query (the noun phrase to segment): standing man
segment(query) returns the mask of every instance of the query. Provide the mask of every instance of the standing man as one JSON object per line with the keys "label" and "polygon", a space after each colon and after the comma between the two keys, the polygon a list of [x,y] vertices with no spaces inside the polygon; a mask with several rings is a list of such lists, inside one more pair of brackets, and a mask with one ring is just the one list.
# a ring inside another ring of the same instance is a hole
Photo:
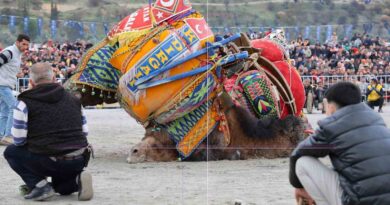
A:
{"label": "standing man", "polygon": [[[91,148],[89,145],[86,137],[88,133],[86,119],[82,112],[80,100],[67,92],[62,86],[57,83],[50,64],[48,63],[37,63],[30,68],[30,84],[32,88],[20,94],[15,107],[12,134],[14,138],[14,144],[7,147],[4,152],[4,156],[13,170],[22,178],[26,185],[22,185],[23,189],[25,193],[24,198],[38,201],[49,199],[56,192],[62,195],[68,195],[78,191],[78,200],[89,200],[93,197],[92,180],[91,175],[83,170],[87,166],[91,152]],[[51,177],[51,183],[48,183],[47,177]]]}
{"label": "standing man", "polygon": [[378,112],[383,112],[382,109],[382,108],[384,101],[384,96],[383,98],[384,93],[382,85],[377,82],[379,81],[375,78],[372,78],[371,81],[370,85],[367,88],[367,93],[366,91],[367,98],[367,102],[368,106],[374,109],[374,106],[379,106]]}
{"label": "standing man", "polygon": [[22,55],[29,47],[30,37],[21,33],[17,38],[15,44],[6,48],[0,52],[0,145],[7,145],[12,144],[11,130],[12,124],[13,108],[15,104],[16,100],[12,92],[15,86],[17,79],[16,75],[20,72],[21,59]]}

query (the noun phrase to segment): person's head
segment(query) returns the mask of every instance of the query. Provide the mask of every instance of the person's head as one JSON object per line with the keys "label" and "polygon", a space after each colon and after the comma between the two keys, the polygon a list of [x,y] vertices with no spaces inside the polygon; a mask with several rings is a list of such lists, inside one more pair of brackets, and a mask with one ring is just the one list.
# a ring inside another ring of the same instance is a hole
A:
{"label": "person's head", "polygon": [[328,101],[327,110],[326,108],[326,113],[328,116],[332,114],[337,110],[343,107],[351,105],[360,103],[361,101],[361,92],[359,88],[355,84],[348,82],[339,82],[330,87],[325,94],[325,96]]}
{"label": "person's head", "polygon": [[27,35],[23,34],[19,34],[15,43],[15,44],[21,53],[22,52],[26,52],[24,51],[28,50],[30,41],[30,37]]}
{"label": "person's head", "polygon": [[378,84],[378,80],[374,77],[375,78],[371,78],[370,84],[373,85],[374,85]]}
{"label": "person's head", "polygon": [[29,81],[31,86],[34,87],[40,84],[49,83],[54,83],[55,81],[55,77],[53,73],[53,68],[52,70],[51,64],[47,63],[37,63],[33,65],[30,70],[30,79]]}

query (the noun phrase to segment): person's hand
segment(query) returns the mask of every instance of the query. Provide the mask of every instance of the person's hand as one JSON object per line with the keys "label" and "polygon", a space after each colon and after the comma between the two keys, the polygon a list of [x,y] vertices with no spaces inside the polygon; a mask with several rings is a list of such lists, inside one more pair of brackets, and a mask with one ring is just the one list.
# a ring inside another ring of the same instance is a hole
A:
{"label": "person's hand", "polygon": [[295,197],[297,202],[299,202],[300,197],[301,198],[305,200],[306,200],[307,203],[306,204],[310,205],[314,205],[315,203],[314,201],[306,191],[304,188],[298,188],[296,189],[295,190]]}

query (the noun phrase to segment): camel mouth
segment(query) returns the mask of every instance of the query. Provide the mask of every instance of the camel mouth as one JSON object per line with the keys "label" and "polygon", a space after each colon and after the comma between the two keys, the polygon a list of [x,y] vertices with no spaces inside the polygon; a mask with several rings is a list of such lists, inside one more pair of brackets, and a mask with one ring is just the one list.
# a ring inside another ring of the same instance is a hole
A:
{"label": "camel mouth", "polygon": [[127,159],[126,160],[128,164],[135,164],[139,163],[146,162],[146,160],[145,156],[135,156],[129,155]]}

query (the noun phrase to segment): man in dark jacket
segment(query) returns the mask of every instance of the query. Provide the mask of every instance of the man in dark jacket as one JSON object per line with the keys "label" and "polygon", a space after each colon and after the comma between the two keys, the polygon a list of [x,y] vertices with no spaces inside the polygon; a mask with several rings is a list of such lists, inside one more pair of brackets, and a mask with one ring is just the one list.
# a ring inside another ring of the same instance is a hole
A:
{"label": "man in dark jacket", "polygon": [[[296,189],[296,198],[306,198],[312,204],[313,200],[319,205],[390,205],[390,132],[381,116],[373,111],[365,104],[361,102],[361,90],[352,83],[343,82],[330,87],[326,94],[328,100],[327,113],[328,117],[318,122],[319,127],[315,133],[300,143],[293,152],[290,159],[290,182]],[[329,156],[334,169],[329,168],[316,158]]]}
{"label": "man in dark jacket", "polygon": [[[68,195],[78,191],[80,200],[87,200],[91,199],[93,195],[91,175],[83,170],[88,163],[91,149],[86,138],[88,132],[85,117],[82,113],[80,101],[65,91],[63,87],[55,82],[55,78],[50,64],[46,63],[38,63],[33,65],[30,71],[30,84],[33,88],[22,93],[18,97],[18,101],[14,110],[12,132],[14,144],[8,146],[4,152],[4,156],[13,170],[22,178],[26,185],[21,185],[21,190],[24,190],[24,198],[39,201],[45,200],[51,197],[57,192],[62,195]],[[51,177],[51,183],[47,182],[47,177]]]}

